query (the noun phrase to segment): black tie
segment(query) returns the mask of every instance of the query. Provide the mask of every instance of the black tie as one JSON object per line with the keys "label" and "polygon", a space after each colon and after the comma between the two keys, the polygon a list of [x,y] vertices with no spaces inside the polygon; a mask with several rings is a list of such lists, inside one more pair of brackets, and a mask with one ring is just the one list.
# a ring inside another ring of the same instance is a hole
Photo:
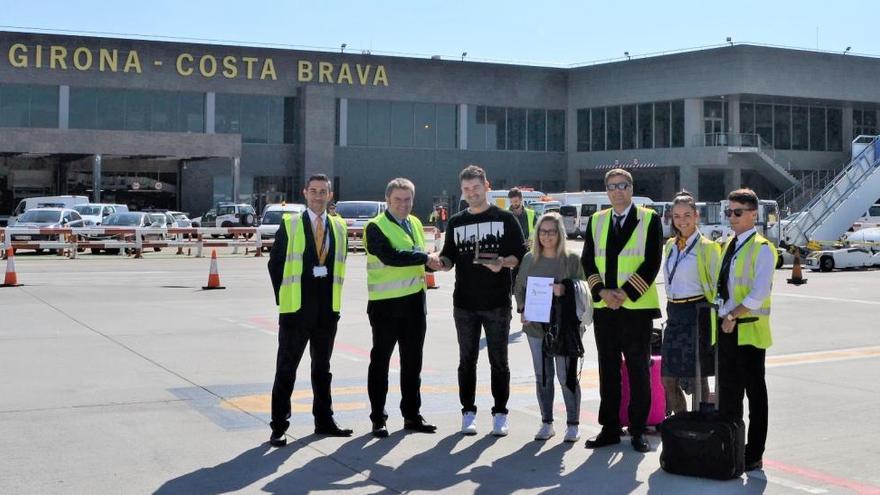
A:
{"label": "black tie", "polygon": [[734,254],[735,254],[736,238],[730,242],[724,254],[722,261],[722,268],[719,275],[718,286],[718,292],[721,299],[725,301],[729,300],[729,294],[728,281]]}
{"label": "black tie", "polygon": [[616,215],[615,213],[614,218],[614,232],[615,236],[619,236],[621,232],[622,228],[622,223],[624,216],[625,215]]}

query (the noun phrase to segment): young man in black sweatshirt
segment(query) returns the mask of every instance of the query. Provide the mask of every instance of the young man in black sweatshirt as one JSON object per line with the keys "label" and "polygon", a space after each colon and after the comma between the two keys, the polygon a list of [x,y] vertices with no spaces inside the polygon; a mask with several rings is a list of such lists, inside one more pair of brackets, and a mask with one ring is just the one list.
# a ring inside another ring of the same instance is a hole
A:
{"label": "young man in black sweatshirt", "polygon": [[485,170],[472,164],[463,170],[459,175],[462,194],[469,207],[450,217],[447,227],[444,245],[440,255],[444,271],[455,267],[456,279],[453,297],[454,315],[460,353],[458,373],[460,401],[462,405],[462,434],[476,435],[475,415],[476,370],[481,329],[485,330],[491,370],[491,388],[494,401],[492,435],[503,436],[508,434],[507,402],[510,394],[510,375],[507,350],[511,316],[511,270],[518,265],[525,253],[525,247],[522,231],[516,219],[510,212],[489,204],[487,197],[489,186]]}

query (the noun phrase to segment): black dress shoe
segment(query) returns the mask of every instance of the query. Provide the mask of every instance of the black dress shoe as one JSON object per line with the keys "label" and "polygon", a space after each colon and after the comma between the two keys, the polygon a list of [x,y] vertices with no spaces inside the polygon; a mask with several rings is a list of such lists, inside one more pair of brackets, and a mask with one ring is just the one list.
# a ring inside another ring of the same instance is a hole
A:
{"label": "black dress shoe", "polygon": [[271,446],[276,447],[284,447],[287,443],[287,439],[284,433],[276,433],[272,432],[269,442]]}
{"label": "black dress shoe", "polygon": [[372,435],[378,438],[385,438],[389,436],[389,433],[387,429],[385,421],[379,421],[381,422],[374,421],[372,424]]}
{"label": "black dress shoe", "polygon": [[406,430],[424,433],[435,433],[437,429],[436,425],[431,424],[426,421],[421,415],[411,420],[404,420],[404,429]]}
{"label": "black dress shoe", "polygon": [[748,462],[745,463],[745,471],[749,471],[760,470],[763,468],[763,464],[762,459],[759,459],[754,461]]}
{"label": "black dress shoe", "polygon": [[338,424],[331,420],[329,423],[318,425],[316,425],[314,432],[315,434],[328,436],[341,437],[350,437],[353,433],[353,429],[346,429],[340,428]]}
{"label": "black dress shoe", "polygon": [[639,434],[633,436],[631,440],[631,444],[635,451],[642,453],[646,453],[650,451],[650,445],[646,438],[645,438],[643,434]]}
{"label": "black dress shoe", "polygon": [[587,440],[585,444],[586,448],[591,449],[600,448],[606,446],[620,443],[620,435],[603,430],[600,434],[593,438]]}

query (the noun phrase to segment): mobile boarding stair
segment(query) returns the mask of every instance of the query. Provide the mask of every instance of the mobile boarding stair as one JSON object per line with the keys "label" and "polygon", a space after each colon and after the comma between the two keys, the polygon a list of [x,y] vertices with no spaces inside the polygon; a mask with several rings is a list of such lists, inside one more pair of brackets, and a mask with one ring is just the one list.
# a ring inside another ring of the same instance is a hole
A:
{"label": "mobile boarding stair", "polygon": [[880,196],[880,136],[858,136],[853,142],[853,160],[848,164],[817,194],[801,209],[801,213],[784,227],[781,238],[785,245],[803,247],[811,243],[827,244],[838,240],[851,226]]}

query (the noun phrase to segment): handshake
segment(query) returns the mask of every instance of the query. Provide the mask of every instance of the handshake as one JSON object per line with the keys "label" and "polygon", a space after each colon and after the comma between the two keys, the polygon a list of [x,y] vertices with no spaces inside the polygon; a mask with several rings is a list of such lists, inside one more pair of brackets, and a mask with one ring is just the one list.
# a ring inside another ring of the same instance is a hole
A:
{"label": "handshake", "polygon": [[601,298],[607,305],[610,309],[615,310],[619,309],[627,299],[626,293],[622,289],[616,288],[618,289],[604,289],[600,290],[599,294]]}
{"label": "handshake", "polygon": [[435,271],[440,271],[444,270],[444,265],[440,258],[439,253],[430,253],[426,262],[425,265],[428,268]]}

